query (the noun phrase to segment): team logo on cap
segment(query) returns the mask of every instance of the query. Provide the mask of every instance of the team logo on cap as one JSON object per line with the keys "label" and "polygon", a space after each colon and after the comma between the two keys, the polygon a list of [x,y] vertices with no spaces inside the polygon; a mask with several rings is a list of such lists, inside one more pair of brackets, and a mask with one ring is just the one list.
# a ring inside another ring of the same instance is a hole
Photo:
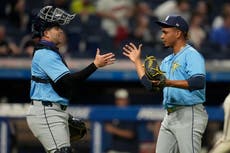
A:
{"label": "team logo on cap", "polygon": [[167,16],[165,19],[166,22],[168,20],[170,16]]}

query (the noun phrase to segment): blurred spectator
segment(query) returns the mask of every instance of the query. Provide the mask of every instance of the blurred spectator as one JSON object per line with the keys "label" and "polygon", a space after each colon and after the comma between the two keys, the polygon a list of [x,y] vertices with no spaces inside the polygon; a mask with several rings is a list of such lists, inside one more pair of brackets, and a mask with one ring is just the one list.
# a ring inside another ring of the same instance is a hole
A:
{"label": "blurred spectator", "polygon": [[74,13],[79,14],[82,22],[87,21],[89,16],[90,15],[95,13],[95,7],[91,0],[72,0],[71,4],[70,5],[70,11]]}
{"label": "blurred spectator", "polygon": [[211,26],[211,22],[213,18],[212,7],[212,5],[210,1],[200,0],[198,1],[197,2],[195,7],[195,11],[193,11],[199,13],[199,17],[200,15],[202,19],[202,24],[201,22],[203,29],[204,30],[205,30],[207,34],[210,30]]}
{"label": "blurred spectator", "polygon": [[15,43],[11,41],[7,38],[6,37],[6,29],[4,25],[0,25],[0,56],[16,56],[20,54],[20,52],[18,47]]}
{"label": "blurred spectator", "polygon": [[226,49],[230,47],[230,13],[225,13],[227,14],[223,14],[224,23],[223,24],[221,27],[214,29],[212,29],[210,36],[211,41],[216,44],[220,46],[222,50],[228,50]]}
{"label": "blurred spectator", "polygon": [[[153,142],[149,143],[144,143],[146,148],[142,148],[141,151],[141,153],[155,153],[156,151],[156,145],[159,132],[159,130],[161,125],[161,121],[151,121],[147,123],[146,126],[149,131],[152,132],[153,136]],[[147,146],[149,147],[146,147]]]}
{"label": "blurred spectator", "polygon": [[149,6],[146,2],[139,2],[136,4],[135,11],[133,16],[133,20],[131,24],[131,28],[130,39],[136,41],[144,43],[149,43],[153,41],[153,35],[152,30],[150,26],[150,21],[151,23],[152,16],[151,12],[152,12]]}
{"label": "blurred spectator", "polygon": [[39,41],[40,41],[41,37],[39,33],[33,33],[31,34],[25,35],[22,39],[20,43],[20,49],[23,57],[32,57],[33,55],[34,48]]}
{"label": "blurred spectator", "polygon": [[189,8],[190,10],[190,5],[188,1],[189,0],[168,0],[164,2],[157,7],[154,11],[154,15],[156,15],[160,20],[164,20],[168,15],[179,15],[183,17],[186,21],[189,21],[190,17],[190,13]]}
{"label": "blurred spectator", "polygon": [[27,41],[23,47],[23,56],[30,57],[34,56],[33,55],[34,48],[36,45],[35,41],[34,40],[30,40],[28,41]]}
{"label": "blurred spectator", "polygon": [[148,16],[152,16],[152,11],[148,3],[144,1],[139,1],[141,2],[137,2],[136,5],[135,14],[144,15]]}
{"label": "blurred spectator", "polygon": [[[105,128],[105,129],[112,137],[111,146],[108,151],[108,153],[138,153],[138,143],[137,132],[137,128],[135,123],[130,121],[122,121],[115,119],[111,122],[113,123],[106,123]],[[115,92],[115,105],[118,107],[123,108],[128,106],[129,104],[129,95],[127,90],[123,89],[120,89]]]}
{"label": "blurred spectator", "polygon": [[109,36],[113,38],[116,46],[123,40],[127,38],[128,34],[129,24],[128,24],[129,19],[132,15],[133,11],[133,1],[131,0],[98,0],[96,7],[97,16],[98,14],[102,19],[102,29],[104,29],[109,35]]}
{"label": "blurred spectator", "polygon": [[201,27],[203,22],[201,21],[203,21],[202,18],[203,20],[202,14],[198,12],[194,12],[192,15],[190,23],[189,32],[190,37],[190,41],[194,46],[195,48],[200,49],[201,47],[202,42],[203,42],[206,37],[206,34],[203,28]]}
{"label": "blurred spectator", "polygon": [[8,9],[7,4],[8,4],[8,0],[1,0],[0,11],[0,19],[5,19],[7,10]]}
{"label": "blurred spectator", "polygon": [[212,28],[214,29],[222,27],[224,23],[224,16],[227,16],[225,15],[230,14],[230,4],[228,1],[226,4],[225,2],[221,8],[221,15],[217,15],[214,19],[212,24]]}
{"label": "blurred spectator", "polygon": [[12,0],[10,4],[8,15],[8,17],[10,21],[13,26],[14,27],[22,31],[23,33],[26,29],[29,21],[29,16],[25,9],[25,4],[26,6],[25,0]]}
{"label": "blurred spectator", "polygon": [[133,30],[130,37],[134,40],[138,42],[147,43],[151,43],[153,39],[153,36],[151,32],[151,29],[149,29],[149,22],[150,22],[148,17],[143,15],[140,15],[136,17],[136,25]]}
{"label": "blurred spectator", "polygon": [[205,0],[200,0],[198,1],[197,2],[195,8],[195,12],[197,12],[201,14],[202,15],[206,16],[206,15],[208,12],[209,11],[208,4]]}

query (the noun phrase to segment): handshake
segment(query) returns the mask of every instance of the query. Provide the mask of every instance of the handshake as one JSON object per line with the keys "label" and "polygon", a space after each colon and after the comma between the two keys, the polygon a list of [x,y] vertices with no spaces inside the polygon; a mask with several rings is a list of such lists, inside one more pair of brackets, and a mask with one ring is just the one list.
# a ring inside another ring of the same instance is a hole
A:
{"label": "handshake", "polygon": [[165,86],[166,78],[164,74],[160,69],[156,59],[154,56],[149,56],[145,58],[144,63],[145,64],[142,64],[141,59],[141,50],[142,44],[140,44],[137,48],[133,43],[129,43],[123,47],[124,53],[123,51],[123,55],[127,56],[131,61],[135,64],[138,75],[140,79],[145,75],[152,84],[152,90],[154,91],[158,91],[162,90]]}
{"label": "handshake", "polygon": [[[150,56],[146,57],[144,61],[144,65],[142,64],[141,59],[141,50],[142,44],[141,44],[137,47],[132,43],[128,43],[130,44],[126,44],[123,48],[123,55],[127,56],[136,66],[137,72],[140,79],[145,75],[152,84],[152,87],[153,91],[158,91],[162,90],[165,86],[166,78],[164,74],[160,69],[156,59],[154,56]],[[102,54],[101,56],[99,48],[98,50],[97,48],[97,53],[94,62],[97,68],[106,66],[107,65],[113,64],[115,60],[115,55],[112,53]]]}

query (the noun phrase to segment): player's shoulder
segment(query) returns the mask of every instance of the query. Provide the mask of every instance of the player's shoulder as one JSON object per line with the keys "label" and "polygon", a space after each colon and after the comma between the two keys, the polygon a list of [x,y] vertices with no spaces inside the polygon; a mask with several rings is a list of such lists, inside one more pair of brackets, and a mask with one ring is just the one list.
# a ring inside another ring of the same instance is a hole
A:
{"label": "player's shoulder", "polygon": [[59,57],[59,56],[56,52],[46,49],[38,49],[40,50],[36,50],[34,54],[34,58],[37,59],[50,59]]}
{"label": "player's shoulder", "polygon": [[190,45],[187,45],[187,47],[185,51],[185,55],[189,57],[193,56],[197,56],[203,58],[202,54],[196,49]]}
{"label": "player's shoulder", "polygon": [[201,54],[197,49],[190,45],[187,45],[187,47],[185,51],[185,54],[192,54],[201,56]]}
{"label": "player's shoulder", "polygon": [[171,54],[167,56],[162,60],[162,63],[164,63],[168,61],[172,58],[173,58],[173,54]]}

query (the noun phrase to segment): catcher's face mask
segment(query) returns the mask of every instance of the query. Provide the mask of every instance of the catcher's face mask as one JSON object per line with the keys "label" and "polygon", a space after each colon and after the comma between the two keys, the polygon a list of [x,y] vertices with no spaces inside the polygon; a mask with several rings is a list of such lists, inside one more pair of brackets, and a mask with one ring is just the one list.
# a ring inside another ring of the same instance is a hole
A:
{"label": "catcher's face mask", "polygon": [[75,16],[75,14],[72,14],[72,15],[68,13],[63,10],[58,8],[54,8],[53,6],[46,6],[42,8],[39,13],[38,16],[45,21],[50,22],[57,22],[61,25],[65,25],[70,23],[70,22]]}

